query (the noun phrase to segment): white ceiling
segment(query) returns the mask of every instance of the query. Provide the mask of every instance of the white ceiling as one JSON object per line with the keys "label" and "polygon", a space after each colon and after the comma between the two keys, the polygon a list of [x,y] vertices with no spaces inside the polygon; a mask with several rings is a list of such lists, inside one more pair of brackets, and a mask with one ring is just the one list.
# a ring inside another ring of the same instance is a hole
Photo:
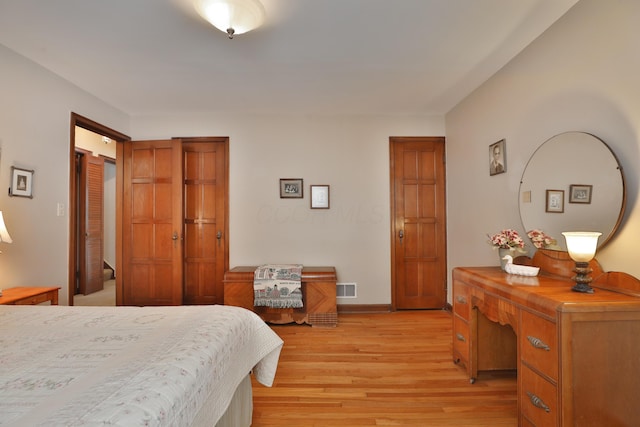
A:
{"label": "white ceiling", "polygon": [[498,70],[560,17],[579,0],[262,0],[267,13],[266,24],[260,28],[229,40],[226,35],[205,22],[182,0],[0,0],[0,43],[41,65],[128,114],[184,113],[221,111],[249,113],[358,114],[444,114]]}

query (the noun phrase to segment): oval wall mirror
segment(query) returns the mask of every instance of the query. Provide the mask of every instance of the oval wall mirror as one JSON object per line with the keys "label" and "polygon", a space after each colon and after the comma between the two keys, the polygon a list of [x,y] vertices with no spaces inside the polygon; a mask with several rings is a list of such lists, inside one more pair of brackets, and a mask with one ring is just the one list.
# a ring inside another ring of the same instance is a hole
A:
{"label": "oval wall mirror", "polygon": [[566,251],[566,243],[561,233],[565,231],[599,231],[603,233],[598,244],[599,249],[605,245],[615,233],[622,219],[626,200],[625,186],[623,172],[615,155],[603,141],[593,135],[582,132],[567,132],[555,136],[543,143],[534,153],[528,162],[522,176],[519,193],[519,205],[521,220],[525,231],[539,230],[556,240],[556,244],[545,248]]}

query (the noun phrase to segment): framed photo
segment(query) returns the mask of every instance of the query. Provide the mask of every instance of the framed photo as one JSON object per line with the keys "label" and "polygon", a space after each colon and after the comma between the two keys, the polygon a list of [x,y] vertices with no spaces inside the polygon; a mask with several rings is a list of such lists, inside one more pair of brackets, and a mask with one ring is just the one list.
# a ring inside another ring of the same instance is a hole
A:
{"label": "framed photo", "polygon": [[489,170],[490,176],[500,174],[506,172],[506,145],[505,138],[499,141],[494,143],[489,146]]}
{"label": "framed photo", "polygon": [[564,190],[546,190],[546,212],[553,213],[564,213]]}
{"label": "framed photo", "polygon": [[311,209],[330,209],[330,185],[310,185],[311,195]]}
{"label": "framed photo", "polygon": [[33,198],[33,190],[32,192],[34,170],[30,170],[18,168],[11,166],[11,183],[9,195],[11,196],[15,196]]}
{"label": "framed photo", "polygon": [[297,179],[288,178],[284,179],[280,179],[280,198],[303,198],[303,179]]}
{"label": "framed photo", "polygon": [[575,184],[570,186],[570,192],[569,203],[591,204],[592,185],[587,185]]}

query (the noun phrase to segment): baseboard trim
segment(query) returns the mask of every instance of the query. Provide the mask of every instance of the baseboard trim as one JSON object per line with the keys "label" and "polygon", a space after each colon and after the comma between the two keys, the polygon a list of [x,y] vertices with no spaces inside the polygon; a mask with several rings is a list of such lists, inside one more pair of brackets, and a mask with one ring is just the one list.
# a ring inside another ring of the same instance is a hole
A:
{"label": "baseboard trim", "polygon": [[338,304],[337,309],[338,313],[384,313],[391,312],[391,305],[385,304]]}
{"label": "baseboard trim", "polygon": [[[337,311],[340,315],[340,313],[387,313],[393,311],[391,305],[381,304],[337,304]],[[452,312],[453,307],[449,302],[441,309],[448,312]]]}

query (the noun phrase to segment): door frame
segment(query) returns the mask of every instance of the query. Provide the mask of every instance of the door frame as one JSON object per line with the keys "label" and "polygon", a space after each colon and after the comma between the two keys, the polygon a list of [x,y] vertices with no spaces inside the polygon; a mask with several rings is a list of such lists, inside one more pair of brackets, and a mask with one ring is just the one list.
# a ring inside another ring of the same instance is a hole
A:
{"label": "door frame", "polygon": [[[397,235],[403,224],[397,223],[396,202],[397,195],[396,193],[394,173],[396,168],[394,160],[396,145],[405,142],[425,142],[429,141],[443,143],[443,164],[446,165],[446,141],[445,137],[437,136],[428,136],[420,137],[412,136],[408,137],[396,136],[391,136],[389,140],[390,184],[390,223],[391,277],[391,311],[397,311],[397,276],[396,267],[397,259],[396,255]],[[444,184],[444,189],[445,193],[443,202],[444,208],[444,238],[443,257],[442,261],[444,264],[444,292],[445,296],[444,301],[445,307],[447,303],[446,298],[448,285],[447,268],[447,245],[446,234],[447,230],[446,223],[447,216],[446,201],[446,171],[445,169]]]}
{"label": "door frame", "polygon": [[[70,139],[69,162],[69,199],[68,204],[69,226],[69,246],[68,269],[68,305],[72,306],[75,290],[75,279],[77,268],[77,257],[78,251],[76,234],[78,222],[76,212],[78,207],[76,202],[77,198],[78,185],[76,177],[77,171],[75,161],[76,143],[75,130],[77,126],[110,138],[117,143],[117,152],[122,142],[132,139],[126,135],[76,113],[72,112],[70,119]],[[119,166],[119,156],[116,154],[116,170]],[[116,230],[118,230],[118,222],[119,214],[116,212]],[[116,236],[116,249],[118,246],[119,237]],[[119,261],[116,257],[116,270]]]}

